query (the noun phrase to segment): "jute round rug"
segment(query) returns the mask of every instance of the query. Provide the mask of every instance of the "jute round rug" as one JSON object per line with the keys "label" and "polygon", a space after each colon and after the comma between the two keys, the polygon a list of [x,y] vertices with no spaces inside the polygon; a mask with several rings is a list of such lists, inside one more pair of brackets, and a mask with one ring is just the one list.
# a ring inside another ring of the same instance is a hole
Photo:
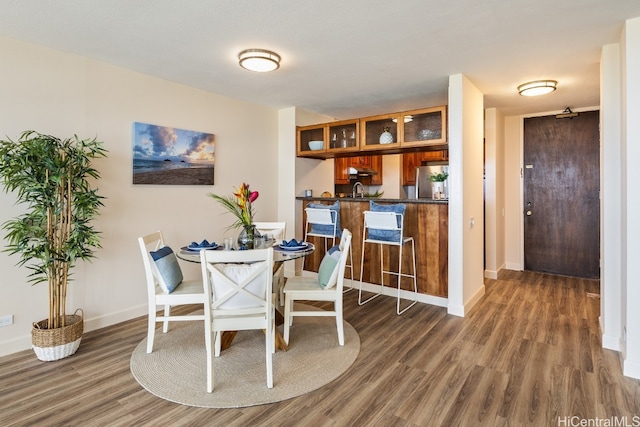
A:
{"label": "jute round rug", "polygon": [[[352,365],[360,351],[360,338],[350,323],[344,322],[345,346],[339,347],[334,317],[295,317],[290,333],[289,350],[285,352],[277,350],[273,357],[273,374],[274,388],[268,389],[266,385],[265,347],[263,331],[240,331],[229,349],[222,351],[220,357],[214,359],[214,391],[210,394],[206,392],[206,353],[204,345],[204,327],[202,322],[173,322],[167,335],[157,330],[154,345],[154,353],[146,354],[146,338],[137,346],[131,356],[130,367],[134,378],[147,390],[158,397],[185,405],[214,408],[231,408],[251,406],[286,400],[315,390],[336,379]],[[305,309],[314,309],[308,305]]]}

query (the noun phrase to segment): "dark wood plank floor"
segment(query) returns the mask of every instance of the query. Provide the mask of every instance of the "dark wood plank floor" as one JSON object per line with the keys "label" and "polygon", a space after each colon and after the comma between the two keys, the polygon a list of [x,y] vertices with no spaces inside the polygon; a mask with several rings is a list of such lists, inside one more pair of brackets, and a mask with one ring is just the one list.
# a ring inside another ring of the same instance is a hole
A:
{"label": "dark wood plank floor", "polygon": [[184,406],[157,398],[140,387],[129,371],[129,359],[134,348],[145,336],[145,317],[85,334],[76,356],[57,362],[39,362],[30,350],[0,358],[0,426],[281,426],[489,426],[513,425],[558,426],[560,419],[625,418],[629,424],[640,415],[640,381],[623,377],[618,353],[602,349],[598,330],[599,294],[598,282],[526,272],[504,272],[498,280],[487,280],[487,294],[467,318],[446,315],[446,309],[425,305],[415,306],[401,316],[395,315],[395,300],[389,297],[379,298],[362,307],[357,306],[357,292],[351,291],[345,295],[345,318],[358,330],[361,340],[361,353],[351,369],[327,386],[303,396],[274,404],[238,409],[207,409]]}

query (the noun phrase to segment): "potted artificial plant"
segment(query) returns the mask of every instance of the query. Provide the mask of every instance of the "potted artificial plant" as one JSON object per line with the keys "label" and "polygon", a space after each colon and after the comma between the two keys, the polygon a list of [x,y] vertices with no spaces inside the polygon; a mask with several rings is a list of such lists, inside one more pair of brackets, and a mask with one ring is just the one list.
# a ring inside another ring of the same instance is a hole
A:
{"label": "potted artificial plant", "polygon": [[4,223],[2,227],[6,232],[7,246],[4,250],[12,254],[20,254],[18,265],[24,265],[32,271],[29,275],[29,283],[48,282],[48,318],[35,323],[32,332],[33,348],[38,358],[47,361],[60,359],[74,354],[80,344],[83,328],[83,316],[77,312],[71,316],[66,313],[67,286],[70,279],[71,271],[77,260],[87,260],[94,257],[93,249],[100,247],[99,234],[90,223],[98,214],[103,199],[90,184],[89,179],[99,179],[99,172],[91,166],[92,159],[107,156],[103,144],[95,139],[81,140],[77,137],[62,139],[32,131],[22,132],[18,141],[0,140],[0,179],[6,192],[16,192],[17,202],[26,205],[26,213]]}
{"label": "potted artificial plant", "polygon": [[434,173],[429,176],[429,180],[433,183],[432,186],[432,199],[442,199],[446,198],[444,191],[444,182],[448,177],[448,172]]}

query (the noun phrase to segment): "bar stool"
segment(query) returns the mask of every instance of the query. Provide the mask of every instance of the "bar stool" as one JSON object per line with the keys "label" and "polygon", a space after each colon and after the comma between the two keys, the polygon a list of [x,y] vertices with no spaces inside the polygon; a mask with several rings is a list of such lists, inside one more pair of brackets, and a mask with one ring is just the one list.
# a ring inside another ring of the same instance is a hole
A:
{"label": "bar stool", "polygon": [[[305,242],[311,236],[324,238],[324,246],[325,254],[328,249],[327,242],[331,241],[331,247],[335,245],[336,239],[341,237],[339,206],[339,201],[332,205],[316,204],[308,204],[305,210],[306,214],[305,231]],[[349,245],[349,259],[345,268],[349,268],[350,274],[350,287],[345,287],[344,291],[345,293],[353,288],[353,267],[351,247]]]}
{"label": "bar stool", "polygon": [[[390,205],[379,205],[375,206],[386,211],[364,211],[364,225],[362,237],[362,250],[358,304],[363,305],[384,293],[384,274],[397,276],[397,315],[401,314],[417,303],[417,291],[415,245],[413,237],[405,237],[403,232],[404,204]],[[378,244],[380,255],[381,287],[380,292],[362,301],[362,284],[365,256],[365,244]],[[384,270],[383,257],[383,245],[399,247],[398,272]],[[414,301],[409,305],[400,311],[400,301],[401,281],[402,277],[409,277],[413,279]],[[409,274],[402,272],[403,248],[406,243],[411,243],[413,273]]]}

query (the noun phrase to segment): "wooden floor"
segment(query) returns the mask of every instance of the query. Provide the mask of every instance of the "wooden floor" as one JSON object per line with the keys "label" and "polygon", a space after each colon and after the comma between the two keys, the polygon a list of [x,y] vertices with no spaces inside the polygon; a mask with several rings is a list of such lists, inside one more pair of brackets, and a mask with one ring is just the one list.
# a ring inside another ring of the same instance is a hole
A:
{"label": "wooden floor", "polygon": [[306,395],[278,403],[247,408],[218,410],[189,407],[162,400],[145,391],[133,378],[129,369],[129,359],[134,348],[145,336],[145,317],[85,334],[78,353],[70,358],[56,362],[38,362],[31,350],[0,358],[0,426],[288,426],[454,426],[533,425],[537,426],[604,425],[610,424],[575,424],[583,419],[607,418],[626,421],[629,425],[640,416],[640,381],[623,377],[618,353],[602,349],[598,330],[599,294],[598,282],[524,272],[506,272],[497,280],[486,280],[486,295],[469,316],[463,318],[447,315],[444,308],[422,305],[415,306],[401,316],[395,315],[395,300],[389,297],[379,298],[362,307],[357,306],[357,291],[345,294],[345,316],[361,337],[361,352],[351,369],[329,385]]}

